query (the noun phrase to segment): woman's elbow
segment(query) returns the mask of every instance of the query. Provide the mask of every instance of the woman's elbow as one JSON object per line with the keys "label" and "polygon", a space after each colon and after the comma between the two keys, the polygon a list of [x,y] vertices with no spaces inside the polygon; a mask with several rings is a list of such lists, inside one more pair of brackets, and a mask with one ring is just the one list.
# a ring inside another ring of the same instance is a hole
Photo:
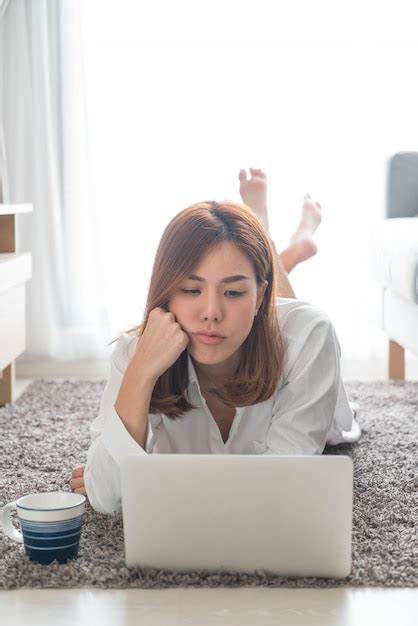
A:
{"label": "woman's elbow", "polygon": [[95,486],[92,474],[86,466],[84,477],[85,479],[85,487],[88,499],[93,509],[97,512],[105,514],[114,515],[121,510],[121,502],[120,495],[116,493],[108,486],[104,491],[103,486],[99,491]]}

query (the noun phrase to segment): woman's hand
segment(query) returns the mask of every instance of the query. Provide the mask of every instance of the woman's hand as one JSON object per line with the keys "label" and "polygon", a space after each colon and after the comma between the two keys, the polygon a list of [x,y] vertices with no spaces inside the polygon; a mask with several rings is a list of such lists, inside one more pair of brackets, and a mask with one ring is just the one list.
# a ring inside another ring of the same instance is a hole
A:
{"label": "woman's hand", "polygon": [[189,336],[185,333],[172,312],[166,310],[161,307],[155,307],[149,314],[147,323],[140,338],[137,349],[129,365],[130,369],[140,368],[145,377],[157,381],[160,376],[177,360],[180,355],[186,348],[190,341]]}
{"label": "woman's hand", "polygon": [[72,473],[70,481],[69,480],[70,487],[75,493],[79,493],[85,495],[87,495],[85,488],[84,481],[84,470],[85,466],[82,465],[75,468]]}

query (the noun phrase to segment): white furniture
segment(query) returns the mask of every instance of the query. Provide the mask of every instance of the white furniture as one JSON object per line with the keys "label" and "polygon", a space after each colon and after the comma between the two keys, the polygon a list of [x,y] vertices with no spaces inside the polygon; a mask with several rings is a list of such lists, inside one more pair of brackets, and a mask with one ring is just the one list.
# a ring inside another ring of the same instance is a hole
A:
{"label": "white furniture", "polygon": [[388,169],[386,218],[377,227],[371,242],[370,258],[374,275],[381,285],[383,298],[381,324],[389,339],[389,370],[388,375],[390,379],[405,379],[405,349],[418,356],[418,153],[405,152],[396,154],[390,159]]}
{"label": "white furniture", "polygon": [[13,401],[15,397],[14,389],[15,373],[15,360],[25,349],[26,345],[25,306],[25,282],[31,278],[32,270],[32,261],[30,253],[16,253],[16,214],[32,212],[32,204],[0,204],[0,406]]}

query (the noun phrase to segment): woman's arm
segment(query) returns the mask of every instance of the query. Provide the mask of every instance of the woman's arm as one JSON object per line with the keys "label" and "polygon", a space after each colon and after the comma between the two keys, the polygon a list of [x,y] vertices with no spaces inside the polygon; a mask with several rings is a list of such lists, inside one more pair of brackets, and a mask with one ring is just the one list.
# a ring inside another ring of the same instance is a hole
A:
{"label": "woman's arm", "polygon": [[[121,493],[119,464],[122,457],[128,455],[146,454],[146,441],[145,426],[141,426],[141,433],[130,428],[129,421],[126,425],[115,409],[117,399],[121,400],[120,392],[127,374],[130,357],[128,352],[134,337],[122,335],[119,339],[110,359],[110,375],[102,396],[98,417],[90,425],[91,444],[87,453],[87,461],[84,471],[84,483],[88,498],[93,508],[99,512],[112,514],[121,509]],[[124,402],[119,402],[121,412],[125,413]],[[145,406],[143,410],[145,418]]]}

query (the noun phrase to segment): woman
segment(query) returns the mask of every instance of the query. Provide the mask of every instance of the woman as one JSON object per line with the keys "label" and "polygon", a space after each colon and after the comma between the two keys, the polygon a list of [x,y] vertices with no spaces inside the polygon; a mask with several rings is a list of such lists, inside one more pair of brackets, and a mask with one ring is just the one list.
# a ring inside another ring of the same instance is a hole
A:
{"label": "woman", "polygon": [[198,203],[182,211],[171,220],[161,238],[154,264],[143,324],[121,335],[112,354],[110,376],[102,397],[99,415],[91,425],[92,442],[88,451],[86,465],[74,469],[70,483],[72,489],[88,496],[91,504],[98,512],[113,513],[121,508],[119,469],[120,458],[129,454],[164,453],[321,454],[326,444],[358,441],[361,433],[340,377],[340,346],[330,319],[322,310],[296,298],[287,277],[295,265],[317,253],[312,237],[321,220],[320,205],[305,195],[301,221],[287,249],[278,256],[268,234],[268,218],[266,200],[267,182],[262,170],[252,170],[250,179],[240,170],[240,191],[244,205],[227,201]]}

